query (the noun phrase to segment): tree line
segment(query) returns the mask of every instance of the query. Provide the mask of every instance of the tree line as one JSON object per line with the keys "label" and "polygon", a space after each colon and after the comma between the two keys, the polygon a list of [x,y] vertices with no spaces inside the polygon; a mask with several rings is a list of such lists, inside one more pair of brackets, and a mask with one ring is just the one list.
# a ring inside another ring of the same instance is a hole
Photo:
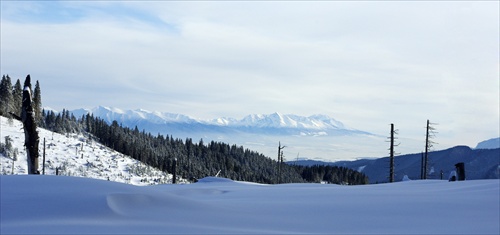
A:
{"label": "tree line", "polygon": [[[0,115],[10,118],[12,118],[12,114],[19,116],[21,116],[22,100],[23,88],[19,79],[17,79],[16,83],[12,86],[12,80],[9,75],[3,75],[0,84]],[[40,85],[37,79],[32,95],[33,99],[33,107],[36,120],[39,124],[42,116],[42,109],[41,90]]]}
{"label": "tree line", "polygon": [[[163,171],[171,173],[175,161],[178,175],[184,178],[194,180],[208,176],[218,176],[237,180],[271,184],[278,182],[277,170],[280,163],[252,150],[246,149],[242,146],[232,145],[226,143],[213,141],[205,143],[202,139],[194,142],[191,138],[181,139],[168,135],[146,133],[144,130],[140,131],[137,126],[133,128],[123,127],[116,121],[109,123],[91,114],[87,114],[77,118],[67,110],[60,112],[41,110],[38,121],[38,126],[59,133],[82,133],[95,140],[117,151]],[[343,167],[321,166],[294,166],[282,163],[281,170],[280,183],[324,182],[338,184],[348,184],[352,185],[368,183],[368,178],[362,173]],[[3,76],[0,89],[1,109],[0,115],[7,116],[8,113],[19,113],[20,107],[16,102],[23,93],[18,93],[21,88],[19,79],[14,87],[10,86],[10,77]],[[36,109],[41,109],[40,86],[37,80],[33,100]]]}

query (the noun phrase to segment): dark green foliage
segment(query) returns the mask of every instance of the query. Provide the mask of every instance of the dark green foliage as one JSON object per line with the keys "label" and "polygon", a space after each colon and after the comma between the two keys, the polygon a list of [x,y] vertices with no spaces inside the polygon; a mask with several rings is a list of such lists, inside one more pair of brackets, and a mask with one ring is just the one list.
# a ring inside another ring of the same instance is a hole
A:
{"label": "dark green foliage", "polygon": [[[70,132],[86,132],[103,144],[133,158],[164,171],[172,173],[174,158],[177,158],[177,174],[184,178],[193,179],[216,175],[220,171],[219,176],[235,180],[265,183],[276,183],[277,177],[277,162],[257,152],[239,146],[213,141],[206,143],[201,139],[196,142],[189,138],[184,140],[159,134],[155,136],[140,130],[136,127],[132,129],[121,126],[117,121],[113,121],[110,125],[103,120],[88,114],[81,117],[78,121],[65,110],[57,115],[52,112],[44,112],[45,127],[61,133]],[[362,184],[367,182],[366,176],[346,168],[336,167],[324,167],[320,166],[308,167],[291,166],[282,164],[282,183],[313,182],[325,181],[329,183],[348,184]],[[326,174],[320,176],[317,169]]]}
{"label": "dark green foliage", "polygon": [[81,132],[80,126],[76,118],[68,111],[64,110],[56,115],[53,111],[48,111],[42,110],[42,115],[40,123],[40,127],[62,134],[67,133],[72,133]]}
{"label": "dark green foliage", "polygon": [[[0,85],[0,115],[7,117],[11,117],[10,113],[14,114],[19,117],[21,116],[22,104],[23,92],[23,88],[19,79],[18,78],[13,88],[11,78],[7,75],[3,75]],[[40,86],[37,80],[32,96],[33,102],[33,107],[35,114],[35,118],[38,125],[42,116],[41,106],[42,108],[41,97],[41,91]]]}
{"label": "dark green foliage", "polygon": [[[212,141],[206,144],[201,140],[194,142],[189,138],[184,140],[158,134],[154,136],[150,133],[142,132],[136,127],[132,129],[123,127],[115,120],[109,125],[103,119],[96,118],[89,114],[85,115],[78,120],[67,111],[62,112],[56,115],[53,111],[43,112],[43,123],[45,128],[61,133],[76,132],[86,132],[97,141],[113,149],[149,165],[171,173],[174,158],[178,158],[177,174],[184,178],[193,179],[216,175],[220,171],[219,176],[236,180],[264,183],[276,183],[277,177],[277,162],[263,155],[249,149],[245,149],[241,146],[231,145],[225,143]],[[282,164],[282,183],[313,182],[325,182],[337,184],[364,184],[368,182],[367,177],[361,173],[342,167],[320,166],[305,167]]]}
{"label": "dark green foliage", "polygon": [[[141,131],[136,127],[132,129],[123,127],[114,120],[110,125],[101,119],[95,118],[90,114],[84,115],[78,120],[67,109],[58,114],[52,111],[41,111],[41,91],[39,82],[37,80],[33,94],[33,107],[37,118],[38,126],[59,133],[86,133],[103,144],[133,158],[164,171],[171,172],[174,157],[178,159],[177,174],[184,178],[199,178],[216,175],[220,171],[219,176],[235,180],[265,183],[276,183],[278,179],[278,162],[254,151],[239,146],[213,141],[205,144],[201,138],[197,143],[188,138],[184,140],[158,134],[157,136]],[[281,164],[281,183],[310,182],[324,182],[340,184],[362,184],[367,182],[366,176],[357,172],[340,167],[315,166],[311,167],[290,166],[286,164]],[[19,78],[13,88],[9,76],[3,75],[0,86],[0,115],[8,116],[9,111],[19,116],[22,104],[22,89]]]}
{"label": "dark green foliage", "polygon": [[42,107],[41,90],[40,85],[38,81],[36,81],[35,88],[33,92],[33,97],[32,95],[33,103],[33,109],[35,120],[37,124],[40,123],[42,116]]}
{"label": "dark green foliage", "polygon": [[[56,114],[52,111],[43,111],[44,128],[60,133],[77,132],[87,133],[95,140],[115,150],[161,170],[171,173],[174,158],[178,159],[177,174],[184,178],[201,178],[215,175],[220,171],[219,176],[238,180],[265,183],[273,183],[276,176],[276,162],[256,152],[233,145],[212,141],[206,145],[202,140],[194,142],[189,138],[184,140],[158,134],[154,136],[144,131],[140,132],[137,127],[132,129],[123,127],[115,120],[109,125],[103,119],[95,118],[89,114],[85,115],[78,120],[64,109],[62,113]],[[284,175],[285,182],[304,182],[299,174],[289,166],[288,171]]]}
{"label": "dark green foliage", "polygon": [[[13,96],[12,94],[13,90],[12,86],[11,79],[7,74],[7,76],[3,75],[0,84],[0,115],[7,116],[9,116],[8,113],[13,111],[14,110],[13,103]],[[20,108],[19,106],[19,110],[20,112]]]}
{"label": "dark green foliage", "polygon": [[17,79],[16,84],[15,84],[12,92],[12,96],[13,108],[12,113],[16,114],[17,116],[21,116],[22,99],[22,95],[23,89],[21,83],[19,79]]}
{"label": "dark green foliage", "polygon": [[343,167],[323,165],[316,165],[312,166],[294,166],[296,169],[307,182],[314,182],[316,183],[325,182],[333,184],[356,185],[368,184],[368,177],[362,173]]}

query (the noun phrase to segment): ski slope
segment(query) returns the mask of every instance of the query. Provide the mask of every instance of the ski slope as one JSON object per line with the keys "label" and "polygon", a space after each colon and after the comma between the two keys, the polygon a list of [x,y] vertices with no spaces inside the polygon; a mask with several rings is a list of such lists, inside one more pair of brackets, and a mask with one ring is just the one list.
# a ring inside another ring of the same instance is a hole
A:
{"label": "ski slope", "polygon": [[400,182],[389,184],[350,186],[315,184],[296,184],[266,185],[244,182],[237,182],[221,178],[205,178],[194,184],[174,185],[137,186],[109,181],[77,177],[45,175],[1,175],[0,234],[294,234],[500,234],[499,180],[480,180],[453,182],[433,180]]}

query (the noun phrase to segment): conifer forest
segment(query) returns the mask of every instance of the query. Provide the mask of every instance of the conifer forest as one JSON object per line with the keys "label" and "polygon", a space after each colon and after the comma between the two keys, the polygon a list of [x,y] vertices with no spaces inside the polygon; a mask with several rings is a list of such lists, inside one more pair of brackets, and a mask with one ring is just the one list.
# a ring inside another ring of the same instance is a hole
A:
{"label": "conifer forest", "polygon": [[[76,117],[66,109],[60,112],[43,109],[40,84],[37,80],[33,92],[33,106],[38,126],[58,133],[82,133],[95,140],[115,150],[163,171],[171,173],[175,166],[177,174],[182,177],[193,181],[208,176],[218,176],[240,181],[245,181],[270,184],[281,183],[302,183],[306,182],[356,185],[363,184],[368,184],[368,179],[364,174],[347,168],[334,166],[300,166],[281,163],[267,156],[243,147],[215,141],[195,140],[190,138],[180,139],[173,136],[148,133],[136,127],[132,128],[123,127],[116,121],[109,123],[90,114]],[[12,114],[19,115],[22,103],[22,87],[19,78],[13,86],[12,79],[7,75],[3,75],[0,86],[0,115],[12,119]]]}

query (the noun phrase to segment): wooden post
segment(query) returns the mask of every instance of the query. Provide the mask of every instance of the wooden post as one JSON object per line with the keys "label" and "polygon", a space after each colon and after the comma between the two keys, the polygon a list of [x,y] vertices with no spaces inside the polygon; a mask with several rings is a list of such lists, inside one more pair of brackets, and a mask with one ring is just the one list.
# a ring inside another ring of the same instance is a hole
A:
{"label": "wooden post", "polygon": [[14,175],[14,169],[15,159],[13,159],[12,166],[12,170],[11,174]]}
{"label": "wooden post", "polygon": [[424,153],[422,151],[421,156],[421,179],[424,179],[424,165],[425,167],[424,161],[425,161],[424,157]]}
{"label": "wooden post", "polygon": [[177,178],[176,172],[177,158],[174,158],[172,169],[173,175],[172,184],[176,184],[176,176]]}
{"label": "wooden post", "polygon": [[43,157],[42,170],[42,174],[45,175],[45,157],[46,141],[44,137],[43,148]]}

